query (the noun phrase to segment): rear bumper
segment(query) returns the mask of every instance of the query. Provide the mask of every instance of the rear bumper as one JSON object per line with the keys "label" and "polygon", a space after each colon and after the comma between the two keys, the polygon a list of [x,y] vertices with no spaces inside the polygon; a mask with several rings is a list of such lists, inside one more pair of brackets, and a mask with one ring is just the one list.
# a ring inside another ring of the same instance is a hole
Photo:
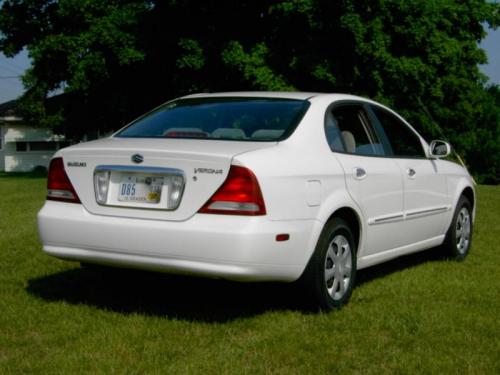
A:
{"label": "rear bumper", "polygon": [[[292,281],[300,277],[309,259],[312,244],[311,235],[317,222],[313,220],[287,221],[271,221],[265,217],[250,217],[198,214],[186,221],[178,222],[124,218],[90,214],[81,204],[76,204],[47,201],[38,215],[39,232],[44,251],[48,254],[63,259],[186,274],[192,274],[236,280],[251,281],[273,280],[278,281]],[[288,241],[276,242],[276,234],[285,233],[291,235]]]}

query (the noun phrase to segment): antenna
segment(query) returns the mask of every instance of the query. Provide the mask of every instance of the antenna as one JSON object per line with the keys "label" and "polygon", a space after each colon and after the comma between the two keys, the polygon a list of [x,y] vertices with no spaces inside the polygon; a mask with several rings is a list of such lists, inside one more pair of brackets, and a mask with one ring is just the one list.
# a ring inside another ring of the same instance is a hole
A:
{"label": "antenna", "polygon": [[[433,117],[421,99],[420,96],[416,96],[417,100],[423,111],[429,118],[431,121],[431,123],[437,130],[439,134],[443,139],[443,140],[447,141],[447,138],[439,124],[435,121]],[[452,149],[458,160],[463,167],[467,170],[467,168],[463,160],[459,154],[453,146]],[[473,177],[471,176],[472,179],[474,184],[477,185],[477,184]]]}

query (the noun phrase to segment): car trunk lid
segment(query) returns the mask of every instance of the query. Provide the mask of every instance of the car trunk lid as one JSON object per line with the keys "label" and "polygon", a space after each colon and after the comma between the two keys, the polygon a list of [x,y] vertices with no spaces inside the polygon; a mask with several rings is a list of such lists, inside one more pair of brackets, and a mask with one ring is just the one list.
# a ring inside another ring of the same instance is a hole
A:
{"label": "car trunk lid", "polygon": [[[254,142],[178,139],[107,138],[101,140],[80,144],[60,151],[57,156],[62,156],[68,176],[85,208],[93,214],[148,219],[179,221],[186,220],[198,211],[223,183],[227,176],[233,157],[242,153],[273,146],[277,142]],[[96,193],[103,182],[96,182],[100,178],[108,178],[108,186],[104,200]]]}

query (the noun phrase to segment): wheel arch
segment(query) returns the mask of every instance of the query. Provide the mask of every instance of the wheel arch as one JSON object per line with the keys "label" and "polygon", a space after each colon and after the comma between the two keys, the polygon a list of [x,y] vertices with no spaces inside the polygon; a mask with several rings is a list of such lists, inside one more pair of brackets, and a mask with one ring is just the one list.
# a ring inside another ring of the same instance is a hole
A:
{"label": "wheel arch", "polygon": [[357,252],[358,256],[362,247],[365,222],[362,211],[352,199],[349,193],[343,189],[339,189],[331,194],[323,203],[317,217],[321,223],[321,229],[317,235],[314,242],[314,249],[321,233],[326,224],[335,217],[339,217],[345,220],[349,225],[355,237]]}
{"label": "wheel arch", "polygon": [[468,199],[471,204],[473,211],[475,208],[475,195],[474,191],[471,186],[467,186],[461,191],[463,192],[459,195],[462,196],[462,195],[464,196]]}
{"label": "wheel arch", "polygon": [[454,189],[450,189],[452,192],[452,202],[451,211],[446,227],[445,225],[446,231],[450,227],[456,207],[461,196],[465,196],[470,202],[472,207],[472,216],[473,222],[475,219],[477,202],[475,189],[472,181],[468,179],[462,178],[455,185]]}
{"label": "wheel arch", "polygon": [[354,235],[355,244],[357,249],[359,245],[361,236],[361,221],[357,212],[353,208],[348,206],[344,206],[339,208],[333,212],[325,223],[325,225],[330,221],[335,218],[341,218],[347,222],[350,228]]}
{"label": "wheel arch", "polygon": [[311,236],[302,272],[305,270],[315,250],[320,237],[326,224],[335,217],[340,217],[347,221],[351,228],[355,237],[357,252],[358,257],[363,243],[364,225],[363,216],[360,210],[350,198],[350,196],[344,191],[337,191],[330,196],[330,199],[325,200],[322,205],[318,215],[315,227]]}

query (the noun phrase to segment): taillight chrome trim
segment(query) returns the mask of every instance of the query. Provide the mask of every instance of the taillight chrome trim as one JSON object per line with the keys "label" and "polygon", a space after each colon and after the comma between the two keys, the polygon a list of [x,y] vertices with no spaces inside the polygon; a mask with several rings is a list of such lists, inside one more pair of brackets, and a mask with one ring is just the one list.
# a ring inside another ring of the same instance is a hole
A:
{"label": "taillight chrome trim", "polygon": [[50,198],[54,198],[57,200],[72,200],[72,202],[75,198],[75,195],[70,191],[66,190],[50,189],[47,190],[47,195],[48,199]]}
{"label": "taillight chrome trim", "polygon": [[254,212],[259,211],[260,208],[257,203],[247,202],[240,203],[242,202],[220,201],[215,201],[208,206],[208,209],[213,210],[241,211]]}

